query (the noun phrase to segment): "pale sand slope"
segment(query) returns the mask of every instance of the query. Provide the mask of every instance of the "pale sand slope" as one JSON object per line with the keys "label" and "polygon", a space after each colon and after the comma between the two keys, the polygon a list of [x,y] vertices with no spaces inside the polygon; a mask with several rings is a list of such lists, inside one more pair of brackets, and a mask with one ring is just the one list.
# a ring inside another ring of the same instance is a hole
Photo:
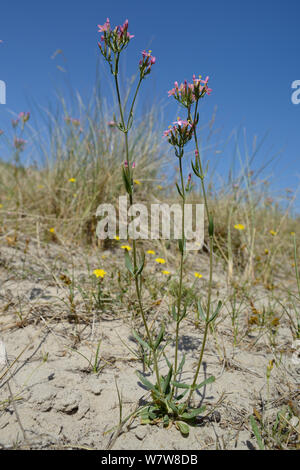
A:
{"label": "pale sand slope", "polygon": [[[202,414],[209,416],[192,429],[188,438],[183,437],[174,427],[166,429],[161,425],[141,425],[138,418],[124,426],[120,435],[105,432],[119,423],[119,407],[115,379],[122,395],[124,418],[147,396],[134,371],[142,371],[142,365],[120,340],[137,350],[131,334],[131,317],[126,310],[126,298],[122,310],[116,302],[104,312],[86,311],[86,304],[77,292],[76,312],[79,317],[77,324],[68,313],[68,287],[59,282],[60,272],[72,272],[72,262],[77,259],[74,275],[76,279],[87,274],[86,268],[77,250],[72,252],[54,245],[37,254],[35,245],[24,254],[21,242],[18,247],[0,246],[0,337],[2,341],[0,373],[0,448],[69,448],[86,447],[96,449],[193,449],[245,449],[258,448],[249,423],[249,415],[253,414],[253,407],[262,414],[262,404],[268,399],[265,416],[275,416],[284,403],[291,401],[296,409],[298,405],[300,368],[292,362],[292,335],[284,321],[276,334],[276,344],[272,346],[267,335],[260,335],[259,328],[247,335],[234,348],[231,324],[225,308],[216,326],[216,333],[210,337],[199,381],[213,374],[217,380],[203,389],[195,398],[194,406],[207,405],[207,410]],[[195,369],[202,338],[203,328],[195,328],[192,316],[183,323],[184,334],[180,344],[180,354],[188,353],[182,379],[190,380]],[[99,339],[102,339],[100,350],[100,371],[92,374],[86,360],[75,349],[90,358],[96,350]],[[274,352],[281,350],[281,362],[273,368],[268,396],[266,370],[269,360],[274,358]],[[167,307],[163,301],[148,315],[167,315]],[[222,294],[227,286],[220,272],[216,278],[218,290]],[[106,254],[112,267],[123,261],[113,252]],[[86,255],[92,268],[99,266],[99,254]],[[246,313],[240,321],[242,332],[246,321]],[[171,343],[166,350],[171,358],[173,347]],[[168,331],[174,334],[174,325],[168,325]],[[7,354],[7,363],[4,359],[4,344]],[[164,360],[160,361],[165,372]],[[139,318],[134,326],[139,327]],[[12,365],[7,372],[7,364]],[[211,414],[216,405],[216,412]]]}

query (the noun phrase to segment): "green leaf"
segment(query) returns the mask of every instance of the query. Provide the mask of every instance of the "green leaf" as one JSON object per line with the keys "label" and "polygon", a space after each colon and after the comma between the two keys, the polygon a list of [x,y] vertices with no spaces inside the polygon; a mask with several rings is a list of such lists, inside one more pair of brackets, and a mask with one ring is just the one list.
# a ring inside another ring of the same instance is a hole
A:
{"label": "green leaf", "polygon": [[262,439],[262,437],[259,430],[255,419],[253,415],[251,415],[250,418],[250,422],[253,432],[255,436],[260,450],[264,450],[265,449],[264,446]]}
{"label": "green leaf", "polygon": [[188,427],[187,423],[180,421],[176,421],[176,426],[179,430],[183,436],[188,436],[189,434],[189,425]]}
{"label": "green leaf", "polygon": [[174,381],[172,381],[172,386],[173,384],[176,388],[185,389],[190,389],[190,385],[187,384]]}
{"label": "green leaf", "polygon": [[167,377],[165,378],[162,391],[163,391],[163,394],[166,394],[169,386],[170,384],[171,379],[173,371],[173,367],[171,364],[171,366],[168,373]]}
{"label": "green leaf", "polygon": [[179,365],[177,372],[177,374],[180,374],[183,368],[185,362],[186,354],[184,354],[182,359]]}
{"label": "green leaf", "polygon": [[125,265],[131,274],[134,276],[134,271],[132,263],[129,255],[127,250],[125,250]]}
{"label": "green leaf", "polygon": [[182,400],[187,393],[188,393],[189,389],[184,389],[186,390],[175,398],[179,401]]}
{"label": "green leaf", "polygon": [[163,353],[164,357],[169,368],[171,367],[171,363],[168,359],[165,353]]}
{"label": "green leaf", "polygon": [[187,316],[187,308],[185,304],[182,315],[180,316],[179,323]]}
{"label": "green leaf", "polygon": [[169,417],[166,413],[166,416],[165,414],[163,420],[163,424],[166,428],[169,424],[170,420],[169,421]]}
{"label": "green leaf", "polygon": [[142,340],[135,330],[133,330],[133,335],[138,342],[143,348],[143,349],[147,349],[151,350],[151,347],[150,346],[146,341]]}
{"label": "green leaf", "polygon": [[180,239],[178,240],[178,244],[180,252],[182,255],[183,256],[185,251],[186,243],[185,238],[184,240]]}
{"label": "green leaf", "polygon": [[167,400],[164,400],[165,403],[167,407],[167,409],[171,409],[175,415],[178,415],[178,409],[175,404],[171,401]]}
{"label": "green leaf", "polygon": [[[122,168],[122,176],[125,187],[126,190],[128,194],[132,194],[132,186],[130,182],[130,177],[125,169],[126,168]],[[120,130],[122,130],[121,128]]]}
{"label": "green leaf", "polygon": [[149,381],[140,373],[137,370],[136,373],[140,380],[145,386],[148,390],[156,391],[155,388],[155,386]]}
{"label": "green leaf", "polygon": [[190,412],[186,412],[182,414],[181,413],[181,418],[189,420],[193,419],[204,411],[205,411],[206,407],[204,406],[201,407],[193,410],[188,411]]}
{"label": "green leaf", "polygon": [[162,340],[164,336],[165,330],[165,329],[164,325],[163,325],[157,338],[153,347],[153,350],[156,351]]}
{"label": "green leaf", "polygon": [[140,275],[143,270],[145,261],[145,256],[144,251],[142,255],[142,260],[139,267],[138,268],[135,274],[135,276],[136,276]]}
{"label": "green leaf", "polygon": [[175,183],[179,194],[181,197],[182,199],[183,197],[183,195],[177,183],[178,182]]}
{"label": "green leaf", "polygon": [[203,310],[201,305],[201,301],[199,300],[197,303],[197,308],[198,312],[204,321],[206,321],[206,317]]}
{"label": "green leaf", "polygon": [[193,171],[197,177],[200,177],[199,168],[198,170],[198,166],[197,162],[195,166],[193,162],[191,162],[192,167]]}
{"label": "green leaf", "polygon": [[214,313],[210,318],[208,322],[209,323],[210,323],[216,318],[220,311],[222,306],[222,302],[220,301],[219,301],[216,309]]}
{"label": "green leaf", "polygon": [[210,377],[199,384],[197,386],[196,384],[194,389],[199,389],[206,385],[210,383],[213,383],[215,381],[215,377],[214,376],[210,376]]}

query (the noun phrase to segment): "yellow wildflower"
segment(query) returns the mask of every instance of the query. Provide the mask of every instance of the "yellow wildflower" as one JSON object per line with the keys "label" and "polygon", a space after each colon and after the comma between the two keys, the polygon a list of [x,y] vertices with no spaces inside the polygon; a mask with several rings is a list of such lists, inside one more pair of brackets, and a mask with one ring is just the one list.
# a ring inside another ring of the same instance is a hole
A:
{"label": "yellow wildflower", "polygon": [[147,254],[155,255],[155,251],[151,250],[149,250],[148,249]]}
{"label": "yellow wildflower", "polygon": [[127,245],[122,245],[121,248],[122,249],[129,251],[131,250],[131,247]]}
{"label": "yellow wildflower", "polygon": [[71,178],[70,177],[69,182],[75,183],[73,182],[76,182],[76,178]]}
{"label": "yellow wildflower", "polygon": [[291,231],[293,232],[290,232],[291,236],[295,236],[295,232]]}
{"label": "yellow wildflower", "polygon": [[0,209],[3,208],[3,204],[0,204]]}
{"label": "yellow wildflower", "polygon": [[55,227],[54,229],[53,227],[49,229],[50,234],[51,233],[55,233]]}
{"label": "yellow wildflower", "polygon": [[165,259],[161,258],[156,258],[155,261],[160,264],[165,264],[166,263]]}
{"label": "yellow wildflower", "polygon": [[135,179],[136,180],[133,180],[136,185],[141,185],[141,182],[139,180]]}
{"label": "yellow wildflower", "polygon": [[164,271],[163,269],[162,274],[167,275],[171,274],[169,271],[165,270]]}
{"label": "yellow wildflower", "polygon": [[117,242],[118,240],[119,242],[120,238],[119,236],[115,236],[114,238]]}
{"label": "yellow wildflower", "polygon": [[163,188],[163,186],[162,185],[158,185],[157,188],[158,190],[162,190]]}
{"label": "yellow wildflower", "polygon": [[203,277],[202,274],[201,274],[197,272],[195,272],[194,275],[196,278],[202,278]]}
{"label": "yellow wildflower", "polygon": [[97,269],[93,271],[93,273],[97,278],[102,277],[100,278],[104,278],[104,276],[108,273],[102,269]]}
{"label": "yellow wildflower", "polygon": [[235,227],[234,228],[238,230],[240,230],[240,231],[245,229],[245,226],[241,224],[237,224],[233,226]]}
{"label": "yellow wildflower", "polygon": [[265,254],[268,255],[269,254],[269,250],[267,249],[265,249]]}
{"label": "yellow wildflower", "polygon": [[276,236],[277,234],[277,232],[273,230],[270,230],[269,232],[272,236]]}

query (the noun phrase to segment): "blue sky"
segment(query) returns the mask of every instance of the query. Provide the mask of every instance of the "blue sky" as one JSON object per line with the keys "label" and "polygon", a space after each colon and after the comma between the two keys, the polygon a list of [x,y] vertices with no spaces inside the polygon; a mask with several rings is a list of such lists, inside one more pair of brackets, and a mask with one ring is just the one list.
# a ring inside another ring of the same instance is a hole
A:
{"label": "blue sky", "polygon": [[[221,128],[221,138],[225,139],[233,129],[247,130],[249,148],[254,136],[260,138],[269,133],[257,157],[257,166],[279,152],[280,156],[268,171],[274,175],[274,184],[277,189],[294,188],[299,184],[300,166],[300,105],[291,103],[292,81],[300,79],[300,0],[255,0],[251,1],[229,0],[211,0],[207,2],[184,2],[176,0],[153,0],[149,2],[133,0],[123,1],[79,0],[75,2],[54,0],[50,2],[13,0],[1,5],[0,28],[0,80],[7,82],[7,104],[0,106],[0,129],[5,128],[11,117],[9,112],[31,111],[28,104],[30,99],[44,106],[55,101],[55,90],[67,80],[84,95],[88,95],[95,81],[95,73],[99,52],[96,44],[99,39],[97,24],[103,24],[108,16],[113,26],[122,23],[128,18],[130,32],[135,35],[126,54],[126,74],[134,74],[142,49],[151,49],[157,58],[157,62],[143,89],[146,99],[163,103],[167,129],[176,112],[175,102],[167,98],[167,92],[175,81],[191,80],[193,73],[210,76],[210,83],[213,93],[203,101],[201,109],[201,124],[207,123],[217,105],[215,128]],[[220,172],[226,172],[232,161],[231,151],[229,147],[218,155]],[[56,49],[61,49],[64,53],[51,60]],[[64,74],[57,69],[57,65],[67,68],[68,73]],[[100,75],[105,80],[104,68],[100,67]]]}

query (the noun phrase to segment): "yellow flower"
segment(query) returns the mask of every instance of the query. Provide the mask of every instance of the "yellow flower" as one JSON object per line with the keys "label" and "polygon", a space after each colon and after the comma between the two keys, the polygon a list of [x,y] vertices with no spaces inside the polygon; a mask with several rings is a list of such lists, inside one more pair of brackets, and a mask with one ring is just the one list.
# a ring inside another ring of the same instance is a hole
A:
{"label": "yellow flower", "polygon": [[245,228],[245,226],[241,224],[238,224],[234,225],[234,228],[238,230],[244,230]]}
{"label": "yellow flower", "polygon": [[101,257],[102,259],[106,259],[106,255],[102,255]]}
{"label": "yellow flower", "polygon": [[71,178],[70,177],[69,182],[75,183],[73,182],[76,182],[76,178]]}
{"label": "yellow flower", "polygon": [[164,271],[163,269],[162,274],[167,275],[171,274],[169,271],[165,270]]}
{"label": "yellow flower", "polygon": [[155,261],[160,264],[165,264],[166,263],[165,259],[161,258],[156,258]]}
{"label": "yellow flower", "polygon": [[269,254],[269,250],[267,249],[265,249],[265,254],[268,255]]}
{"label": "yellow flower", "polygon": [[100,278],[104,278],[104,277],[107,273],[102,269],[97,269],[93,271],[93,273],[97,278],[102,277]]}
{"label": "yellow flower", "polygon": [[151,250],[149,250],[148,249],[147,254],[155,255],[155,251]]}
{"label": "yellow flower", "polygon": [[120,240],[120,237],[119,236],[115,236],[114,239],[118,241]]}
{"label": "yellow flower", "polygon": [[159,185],[157,187],[158,190],[162,190],[163,188],[163,186]]}
{"label": "yellow flower", "polygon": [[55,233],[55,228],[50,228],[49,231],[51,233]]}
{"label": "yellow flower", "polygon": [[270,230],[269,232],[272,236],[276,236],[277,234],[277,232],[273,230]]}
{"label": "yellow flower", "polygon": [[295,232],[291,231],[293,232],[290,232],[291,236],[295,236]]}
{"label": "yellow flower", "polygon": [[141,182],[139,180],[135,179],[136,180],[133,180],[136,185],[141,185]]}
{"label": "yellow flower", "polygon": [[3,208],[3,204],[0,204],[0,209]]}
{"label": "yellow flower", "polygon": [[122,245],[121,248],[122,249],[129,251],[131,250],[131,247],[127,245]]}
{"label": "yellow flower", "polygon": [[202,278],[203,277],[202,274],[201,274],[197,272],[195,272],[194,275],[196,278]]}

